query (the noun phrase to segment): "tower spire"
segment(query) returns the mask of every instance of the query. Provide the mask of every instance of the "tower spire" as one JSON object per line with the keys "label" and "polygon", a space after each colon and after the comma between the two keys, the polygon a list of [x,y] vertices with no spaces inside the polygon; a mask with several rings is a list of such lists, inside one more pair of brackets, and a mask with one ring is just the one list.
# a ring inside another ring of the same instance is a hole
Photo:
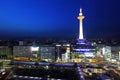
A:
{"label": "tower spire", "polygon": [[79,16],[82,16],[82,8],[80,8],[80,11]]}

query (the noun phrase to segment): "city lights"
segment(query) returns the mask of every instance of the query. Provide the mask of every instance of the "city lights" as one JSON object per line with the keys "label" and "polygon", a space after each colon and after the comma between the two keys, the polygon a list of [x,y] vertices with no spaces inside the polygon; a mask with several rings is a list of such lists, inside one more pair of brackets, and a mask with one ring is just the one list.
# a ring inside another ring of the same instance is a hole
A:
{"label": "city lights", "polygon": [[[1,0],[1,7],[0,11],[1,13],[0,17],[1,21],[0,26],[1,27],[0,32],[0,80],[42,80],[99,80],[120,80],[120,38],[118,38],[120,34],[120,28],[116,28],[120,26],[119,19],[120,10],[118,9],[119,1],[118,5],[113,5],[116,1],[115,0],[109,4],[106,0],[95,2],[88,0],[85,3],[84,0],[74,0],[70,1],[64,0],[47,0],[43,2],[45,0],[31,0],[27,1],[21,0],[12,2],[8,0],[10,2],[3,1]],[[85,9],[84,14],[81,7],[80,10],[78,6],[84,6],[83,9]],[[113,39],[114,35],[116,38]],[[85,17],[86,19],[84,24]],[[112,5],[112,7],[110,6],[108,5]],[[78,13],[76,16],[76,12]],[[11,28],[11,30],[8,29]],[[84,26],[85,23],[85,27]]]}

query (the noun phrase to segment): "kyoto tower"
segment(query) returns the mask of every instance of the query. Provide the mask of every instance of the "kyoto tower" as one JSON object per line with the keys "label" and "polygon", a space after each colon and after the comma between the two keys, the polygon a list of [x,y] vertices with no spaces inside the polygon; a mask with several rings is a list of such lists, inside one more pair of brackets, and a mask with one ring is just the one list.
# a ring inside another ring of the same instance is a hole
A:
{"label": "kyoto tower", "polygon": [[83,40],[84,39],[83,32],[83,23],[82,22],[85,17],[83,16],[82,12],[82,8],[80,8],[80,12],[78,17],[77,18],[79,21],[79,40]]}

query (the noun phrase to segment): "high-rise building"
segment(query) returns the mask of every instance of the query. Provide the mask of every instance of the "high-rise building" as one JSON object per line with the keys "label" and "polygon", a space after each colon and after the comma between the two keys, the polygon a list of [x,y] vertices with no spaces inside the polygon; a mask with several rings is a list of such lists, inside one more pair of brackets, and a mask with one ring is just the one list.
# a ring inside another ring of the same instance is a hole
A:
{"label": "high-rise building", "polygon": [[55,61],[55,47],[53,46],[40,46],[40,56],[41,60],[46,61],[50,61],[48,62]]}

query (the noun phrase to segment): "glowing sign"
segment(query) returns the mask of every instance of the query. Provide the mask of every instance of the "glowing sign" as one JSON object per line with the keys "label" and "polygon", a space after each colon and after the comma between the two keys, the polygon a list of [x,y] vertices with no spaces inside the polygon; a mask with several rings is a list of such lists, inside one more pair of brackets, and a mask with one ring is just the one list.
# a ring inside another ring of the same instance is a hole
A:
{"label": "glowing sign", "polygon": [[39,47],[31,47],[31,51],[39,51]]}

